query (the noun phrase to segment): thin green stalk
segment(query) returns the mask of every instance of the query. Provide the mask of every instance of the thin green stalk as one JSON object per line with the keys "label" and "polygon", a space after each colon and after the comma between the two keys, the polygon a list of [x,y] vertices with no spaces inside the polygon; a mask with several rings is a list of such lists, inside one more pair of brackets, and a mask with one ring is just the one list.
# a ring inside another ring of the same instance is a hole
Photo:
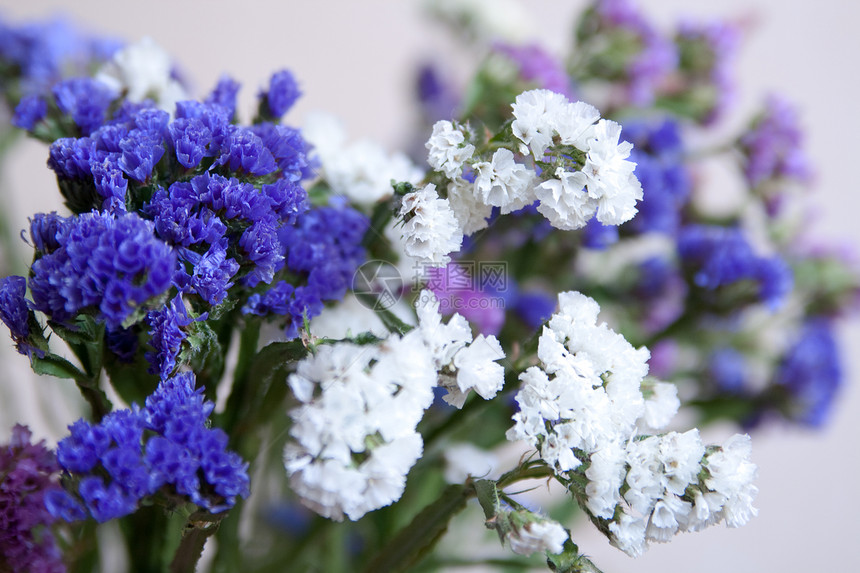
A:
{"label": "thin green stalk", "polygon": [[206,540],[216,532],[225,514],[213,514],[203,511],[197,511],[189,517],[178,548],[170,565],[170,573],[194,573],[203,550]]}

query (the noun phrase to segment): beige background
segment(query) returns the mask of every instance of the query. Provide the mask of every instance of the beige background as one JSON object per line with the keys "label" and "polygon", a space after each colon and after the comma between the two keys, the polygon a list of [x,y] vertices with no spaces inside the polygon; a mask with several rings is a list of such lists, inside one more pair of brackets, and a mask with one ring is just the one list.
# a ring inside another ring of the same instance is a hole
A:
{"label": "beige background", "polygon": [[[296,124],[311,109],[327,110],[344,118],[352,135],[374,138],[393,148],[411,128],[410,80],[415,60],[432,54],[454,57],[453,42],[440,29],[424,24],[413,1],[224,2],[183,0],[138,2],[97,1],[0,0],[3,16],[16,23],[26,18],[41,18],[61,10],[89,29],[132,40],[149,34],[181,62],[199,94],[208,90],[222,72],[228,72],[243,84],[241,107],[247,119],[255,94],[276,68],[291,67],[306,93],[287,121]],[[860,332],[856,324],[844,326],[843,350],[847,358],[848,382],[829,426],[818,432],[774,425],[754,435],[754,459],[759,465],[759,517],[738,531],[721,528],[681,536],[634,561],[619,553],[589,527],[576,532],[575,539],[605,571],[754,572],[849,571],[860,561],[860,517],[857,488],[860,465],[857,443],[860,407],[860,360],[857,355]],[[857,165],[860,128],[860,84],[857,76],[860,36],[856,30],[860,9],[845,0],[725,0],[718,5],[690,5],[682,0],[641,1],[653,18],[666,26],[682,14],[700,17],[741,17],[753,27],[738,59],[740,109],[750,110],[769,90],[785,94],[798,104],[809,132],[809,150],[817,176],[816,208],[809,211],[818,236],[844,240],[856,246],[860,237]],[[26,361],[3,346],[0,383],[0,437],[5,438],[14,420],[30,420],[38,436],[57,438],[74,418],[73,391],[56,380],[30,380]],[[24,228],[27,215],[56,208],[52,177],[44,167],[45,151],[38,144],[21,145],[1,179],[14,226]],[[523,0],[532,11],[535,31],[548,46],[561,50],[572,16],[583,4],[579,1]],[[726,433],[718,429],[710,432],[712,440]]]}

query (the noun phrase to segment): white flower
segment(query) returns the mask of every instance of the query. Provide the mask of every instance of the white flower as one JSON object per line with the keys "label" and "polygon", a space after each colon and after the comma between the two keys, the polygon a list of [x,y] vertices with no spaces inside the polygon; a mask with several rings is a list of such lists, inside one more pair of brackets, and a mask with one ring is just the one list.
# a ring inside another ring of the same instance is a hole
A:
{"label": "white flower", "polygon": [[512,103],[514,120],[511,125],[513,134],[526,146],[522,153],[527,153],[530,148],[535,159],[542,159],[546,150],[552,142],[555,131],[556,117],[563,113],[569,102],[563,95],[544,89],[526,91],[517,96],[514,105]]}
{"label": "white flower", "polygon": [[646,522],[642,519],[633,516],[623,512],[617,520],[610,522],[609,529],[612,534],[611,541],[612,545],[620,549],[632,557],[637,557],[643,554],[646,547],[645,540],[645,536]]}
{"label": "white flower", "polygon": [[444,477],[447,483],[461,484],[469,477],[484,479],[495,479],[499,477],[498,467],[499,461],[495,454],[481,449],[469,443],[461,443],[448,446],[444,451],[445,466]]}
{"label": "white flower", "polygon": [[451,363],[456,353],[472,341],[472,333],[468,323],[461,315],[455,314],[450,318],[447,324],[442,322],[442,317],[439,311],[440,304],[438,299],[432,291],[425,289],[420,294],[415,304],[419,322],[419,330],[432,358],[437,371]]}
{"label": "white flower", "polygon": [[472,388],[485,400],[491,399],[501,390],[504,383],[504,367],[494,362],[506,358],[498,340],[493,336],[486,337],[480,333],[472,343],[458,352],[454,357],[453,363],[457,371],[456,378],[460,391],[466,393]]}
{"label": "white flower", "polygon": [[384,198],[390,197],[393,192],[391,180],[418,183],[423,177],[423,171],[413,164],[404,153],[389,154],[377,143],[367,140],[360,140],[348,145],[346,132],[341,122],[333,116],[323,113],[315,113],[308,116],[303,129],[303,137],[313,145],[321,164],[322,175],[327,181],[333,192],[346,196],[354,203],[362,205],[370,205]]}
{"label": "white flower", "polygon": [[716,451],[709,454],[706,458],[705,465],[710,475],[704,482],[708,488],[725,497],[726,501],[720,515],[730,527],[737,527],[744,524],[759,511],[751,505],[759,489],[751,483],[757,475],[757,466],[750,461],[751,449],[751,439],[747,434],[732,436]]}
{"label": "white flower", "polygon": [[450,262],[450,253],[458,251],[462,245],[463,232],[447,200],[439,197],[434,184],[429,184],[422,189],[409,193],[403,197],[400,213],[400,217],[411,217],[403,224],[402,235],[406,252],[420,261],[435,266],[442,266]]}
{"label": "white flower", "polygon": [[510,150],[502,148],[495,152],[490,162],[479,162],[472,165],[476,173],[475,182],[475,191],[480,197],[484,204],[502,208],[500,213],[505,214],[522,208],[534,201],[532,182],[534,178],[534,172],[514,160],[514,155]]}
{"label": "white flower", "polygon": [[680,401],[677,395],[677,387],[674,383],[656,382],[649,385],[650,394],[645,400],[645,409],[641,419],[646,427],[656,430],[666,427],[677,412],[680,406]]}
{"label": "white flower", "polygon": [[141,102],[148,98],[155,100],[159,107],[172,114],[176,103],[188,97],[180,83],[172,77],[173,66],[169,54],[149,37],[144,37],[138,42],[127,46],[115,54],[112,60],[104,65],[96,74],[96,79],[117,91],[126,91],[126,98],[133,102]]}
{"label": "white flower", "polygon": [[608,225],[619,225],[631,219],[637,213],[636,202],[643,198],[642,186],[634,175],[635,163],[627,160],[633,145],[628,142],[619,142],[621,126],[610,120],[601,119],[594,127],[591,136],[587,141],[587,159],[582,171],[587,177],[586,185],[590,196],[598,202],[597,219],[602,223]]}
{"label": "white flower", "polygon": [[569,537],[568,532],[557,522],[550,520],[529,521],[517,528],[513,528],[507,537],[512,551],[521,555],[530,555],[537,552],[548,552],[552,554],[560,554],[563,550],[563,546]]}
{"label": "white flower", "polygon": [[434,124],[432,134],[425,146],[428,150],[428,162],[433,169],[443,173],[450,179],[459,178],[464,162],[472,156],[475,150],[474,145],[467,143],[463,128],[454,126],[451,121],[443,120]]}
{"label": "white flower", "polygon": [[591,455],[591,464],[584,474],[589,480],[585,490],[588,497],[585,505],[595,516],[610,519],[620,498],[619,491],[624,478],[625,450],[616,442],[609,442]]}
{"label": "white flower", "polygon": [[458,177],[448,185],[448,201],[461,228],[464,235],[468,236],[489,226],[487,219],[492,215],[492,206],[483,203],[476,194],[474,184]]}
{"label": "white flower", "polygon": [[588,193],[585,188],[587,181],[586,177],[581,171],[567,172],[559,168],[556,173],[557,178],[544,181],[534,189],[535,196],[540,201],[537,210],[548,219],[552,226],[564,230],[573,230],[583,227],[594,215],[597,209],[597,202]]}

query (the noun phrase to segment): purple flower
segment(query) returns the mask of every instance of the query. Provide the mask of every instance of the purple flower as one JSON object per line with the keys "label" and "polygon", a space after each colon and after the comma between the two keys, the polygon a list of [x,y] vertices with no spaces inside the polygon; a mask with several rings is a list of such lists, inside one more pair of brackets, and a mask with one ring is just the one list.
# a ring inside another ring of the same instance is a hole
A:
{"label": "purple flower", "polygon": [[748,132],[743,135],[740,140],[741,148],[745,155],[744,174],[751,187],[756,187],[767,181],[782,179],[791,179],[802,182],[810,178],[809,164],[803,146],[803,133],[799,125],[796,111],[787,101],[772,95],[767,101],[764,112],[754,121]]}
{"label": "purple flower", "polygon": [[31,344],[30,331],[30,324],[36,322],[25,298],[26,288],[26,278],[18,276],[10,276],[0,279],[0,318],[9,329],[13,340],[19,353],[29,356],[33,354],[43,358],[45,351]]}
{"label": "purple flower", "polygon": [[32,445],[30,432],[25,426],[17,425],[13,428],[11,444],[0,446],[0,557],[0,562],[10,571],[49,573],[60,573],[65,571],[60,552],[49,528],[55,520],[46,507],[46,498],[61,491],[55,481],[59,468],[52,453],[46,448],[43,441]]}
{"label": "purple flower", "polygon": [[494,51],[504,55],[515,63],[519,69],[519,73],[522,79],[541,88],[560,93],[568,97],[572,96],[572,89],[571,82],[563,65],[537,44],[532,44],[520,46],[498,43],[493,47]]}

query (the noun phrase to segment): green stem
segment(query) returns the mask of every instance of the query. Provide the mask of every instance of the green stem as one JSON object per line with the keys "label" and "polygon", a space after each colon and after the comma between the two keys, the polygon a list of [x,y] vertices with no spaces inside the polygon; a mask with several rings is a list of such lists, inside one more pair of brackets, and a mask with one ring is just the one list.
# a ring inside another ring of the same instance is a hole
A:
{"label": "green stem", "polygon": [[211,536],[218,530],[221,521],[224,517],[224,513],[215,515],[202,511],[198,511],[189,517],[178,548],[170,565],[170,573],[194,573],[206,541]]}

